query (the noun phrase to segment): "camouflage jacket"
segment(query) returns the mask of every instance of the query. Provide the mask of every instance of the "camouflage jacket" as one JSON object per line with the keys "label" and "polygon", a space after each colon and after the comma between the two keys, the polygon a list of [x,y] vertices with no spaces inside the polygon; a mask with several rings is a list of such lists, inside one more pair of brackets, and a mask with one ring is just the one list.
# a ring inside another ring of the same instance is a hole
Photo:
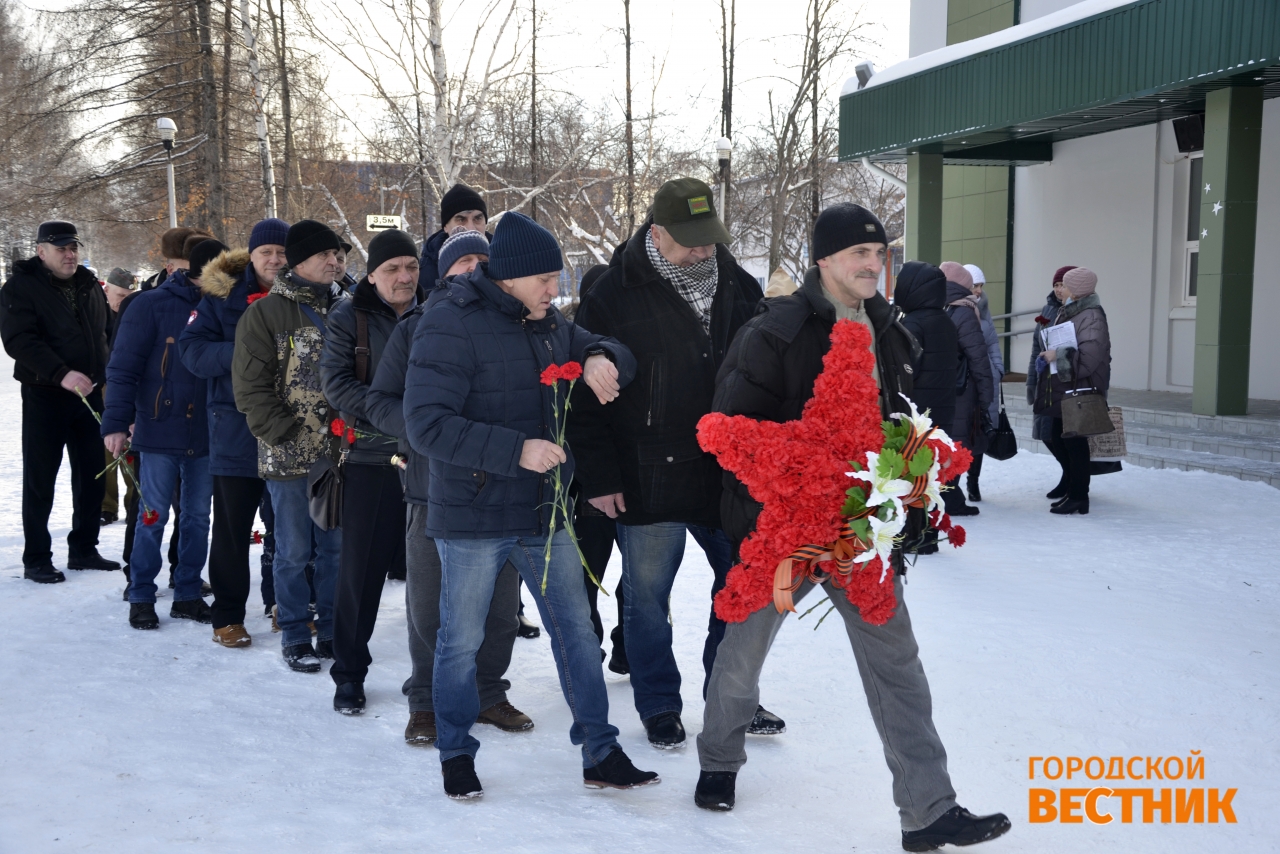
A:
{"label": "camouflage jacket", "polygon": [[337,300],[350,298],[333,288],[325,295],[313,287],[294,280],[288,270],[284,270],[266,296],[251,302],[237,326],[232,367],[233,388],[237,409],[245,415],[250,430],[258,441],[258,474],[266,479],[289,479],[306,475],[314,462],[322,456],[338,459],[340,441],[329,431],[329,424],[337,414],[329,405],[322,391],[319,364],[325,333],[313,323],[301,306],[310,305],[323,319]]}

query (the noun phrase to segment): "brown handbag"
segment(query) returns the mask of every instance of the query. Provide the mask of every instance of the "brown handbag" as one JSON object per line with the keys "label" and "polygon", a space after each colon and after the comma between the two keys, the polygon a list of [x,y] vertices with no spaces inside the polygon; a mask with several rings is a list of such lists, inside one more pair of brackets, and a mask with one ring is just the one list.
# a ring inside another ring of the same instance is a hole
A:
{"label": "brown handbag", "polygon": [[1110,416],[1105,396],[1093,389],[1081,390],[1074,389],[1065,393],[1061,403],[1061,410],[1063,423],[1062,438],[1086,437],[1110,433],[1115,429]]}

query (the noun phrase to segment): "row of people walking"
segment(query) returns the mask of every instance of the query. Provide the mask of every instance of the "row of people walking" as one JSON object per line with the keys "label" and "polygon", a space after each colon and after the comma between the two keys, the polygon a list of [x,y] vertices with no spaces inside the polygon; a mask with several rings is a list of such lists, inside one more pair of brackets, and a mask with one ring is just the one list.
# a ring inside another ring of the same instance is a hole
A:
{"label": "row of people walking", "polygon": [[[101,432],[111,452],[139,451],[146,520],[139,520],[129,591],[131,624],[153,628],[159,536],[142,539],[143,528],[158,529],[180,478],[183,528],[172,615],[212,623],[217,642],[235,648],[251,643],[243,624],[253,510],[264,487],[275,511],[275,584],[284,659],[293,670],[316,673],[331,654],[336,711],[362,712],[371,634],[388,565],[404,559],[410,656],[408,741],[438,747],[445,793],[460,800],[481,795],[474,724],[503,702],[521,577],[548,632],[587,786],[629,788],[659,782],[629,759],[609,718],[600,646],[579,554],[564,528],[550,525],[552,471],[576,483],[580,513],[611,520],[622,560],[622,624],[634,702],[651,746],[676,750],[685,744],[680,671],[672,651],[669,599],[690,533],[713,567],[712,596],[721,587],[760,506],[696,444],[696,423],[711,410],[769,420],[793,419],[809,397],[835,321],[850,318],[872,330],[883,414],[902,411],[911,395],[918,343],[877,288],[888,240],[875,215],[855,205],[836,205],[820,214],[813,237],[817,262],[796,294],[763,301],[758,283],[736,263],[706,183],[680,178],[662,185],[644,224],[621,245],[569,321],[554,305],[564,256],[552,234],[520,213],[508,212],[488,236],[484,201],[465,186],[445,195],[465,217],[464,230],[418,248],[403,232],[382,232],[369,244],[368,273],[349,294],[339,284],[341,239],[323,223],[264,221],[253,228],[247,257],[207,237],[186,248],[165,282],[124,318],[105,376],[110,389]],[[844,620],[889,763],[907,851],[984,841],[1009,829],[1004,815],[976,816],[956,804],[899,578],[899,609],[885,626],[868,625],[828,582],[828,592]],[[762,711],[757,681],[783,616],[768,608],[730,625],[711,612],[703,651],[705,708],[695,802],[708,810],[732,810],[748,731],[783,732],[782,721]],[[341,528],[318,525],[310,513],[309,479],[333,464],[342,469]],[[563,446],[555,441],[556,390],[539,380],[545,368],[572,360],[582,365]],[[211,502],[215,544],[210,562],[213,609],[198,596]],[[103,370],[95,363],[85,375],[91,393]],[[759,394],[787,405],[760,409]],[[335,436],[335,416],[351,431]]]}

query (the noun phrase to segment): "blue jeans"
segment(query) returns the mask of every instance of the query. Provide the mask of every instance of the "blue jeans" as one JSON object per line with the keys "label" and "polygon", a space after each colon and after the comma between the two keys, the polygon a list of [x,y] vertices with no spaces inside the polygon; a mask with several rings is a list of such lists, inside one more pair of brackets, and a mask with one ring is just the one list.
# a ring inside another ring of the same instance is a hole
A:
{"label": "blue jeans", "polygon": [[[675,578],[685,551],[686,531],[693,536],[705,553],[714,573],[712,596],[722,587],[728,571],[733,565],[732,543],[721,530],[681,523],[658,523],[646,525],[617,525],[617,535],[622,561],[624,636],[635,705],[642,721],[665,712],[682,712],[681,677],[672,648],[672,630],[669,618],[669,602]],[[712,673],[716,648],[724,633],[724,623],[711,612],[703,659],[706,678]]]}
{"label": "blue jeans", "polygon": [[432,691],[438,734],[437,745],[442,763],[463,753],[475,757],[480,744],[469,732],[481,712],[476,680],[476,657],[485,636],[485,627],[496,580],[507,559],[516,567],[535,600],[544,626],[549,634],[563,693],[573,716],[570,741],[581,746],[584,769],[600,764],[618,746],[618,730],[608,723],[608,702],[598,643],[591,621],[586,591],[576,550],[563,529],[554,534],[545,596],[540,592],[545,565],[544,555],[545,537],[513,537],[482,539],[435,539],[442,566],[439,627],[437,638]]}
{"label": "blue jeans", "polygon": [[129,602],[134,603],[156,603],[156,580],[162,566],[161,542],[170,513],[170,506],[179,477],[182,483],[180,505],[178,563],[174,573],[174,602],[201,599],[201,573],[207,559],[212,487],[208,456],[198,457],[150,452],[140,452],[139,464],[143,506],[159,513],[154,525],[144,525],[144,513],[141,508],[137,516],[133,548],[130,558]]}
{"label": "blue jeans", "polygon": [[267,480],[274,515],[275,553],[273,563],[274,588],[283,648],[311,642],[311,634],[307,624],[310,619],[311,588],[306,577],[306,568],[311,556],[313,535],[316,547],[314,576],[316,636],[318,641],[333,640],[333,603],[341,546],[341,530],[323,531],[312,522],[308,509],[307,476],[284,480]]}

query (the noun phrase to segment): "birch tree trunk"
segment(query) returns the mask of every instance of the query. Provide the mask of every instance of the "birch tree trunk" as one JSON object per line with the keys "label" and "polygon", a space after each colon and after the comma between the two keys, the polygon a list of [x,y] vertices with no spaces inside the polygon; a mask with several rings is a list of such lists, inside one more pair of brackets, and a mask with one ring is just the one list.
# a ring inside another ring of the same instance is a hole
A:
{"label": "birch tree trunk", "polygon": [[255,129],[261,161],[265,217],[270,218],[276,217],[276,200],[274,171],[265,111],[265,87],[262,76],[257,50],[257,39],[250,21],[250,13],[248,0],[240,0],[240,12],[243,36],[248,54],[248,64],[255,106]]}

